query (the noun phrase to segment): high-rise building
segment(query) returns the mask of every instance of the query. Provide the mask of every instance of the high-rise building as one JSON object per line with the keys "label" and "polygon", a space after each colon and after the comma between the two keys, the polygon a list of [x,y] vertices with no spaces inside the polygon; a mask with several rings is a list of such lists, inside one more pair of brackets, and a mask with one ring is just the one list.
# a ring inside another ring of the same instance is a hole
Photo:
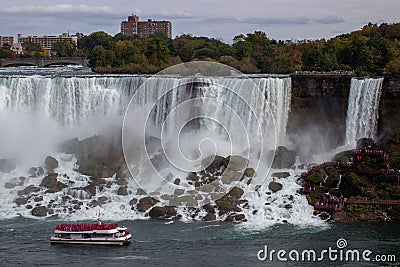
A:
{"label": "high-rise building", "polygon": [[128,17],[128,20],[121,23],[121,33],[126,36],[138,36],[144,38],[150,37],[155,35],[155,33],[160,32],[165,33],[168,38],[172,38],[172,25],[170,21],[156,21],[149,19],[146,21],[139,21],[139,16],[133,15]]}
{"label": "high-rise building", "polygon": [[2,47],[7,44],[10,48],[14,43],[14,37],[10,36],[0,36],[0,47]]}
{"label": "high-rise building", "polygon": [[51,51],[52,47],[54,43],[59,42],[69,41],[74,43],[77,44],[77,36],[71,36],[67,33],[63,33],[62,35],[56,36],[46,36],[48,35],[40,36],[27,36],[25,37],[21,35],[23,34],[18,34],[18,43],[22,44],[26,42],[31,42],[40,44],[42,47],[49,51]]}

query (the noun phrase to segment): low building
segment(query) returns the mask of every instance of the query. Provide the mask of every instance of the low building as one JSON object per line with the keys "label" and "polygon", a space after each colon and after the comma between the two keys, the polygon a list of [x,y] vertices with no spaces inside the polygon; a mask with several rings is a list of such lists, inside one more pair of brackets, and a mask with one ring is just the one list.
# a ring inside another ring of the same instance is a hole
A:
{"label": "low building", "polygon": [[2,46],[7,45],[10,47],[14,44],[14,37],[10,36],[0,36],[0,47],[4,47]]}
{"label": "low building", "polygon": [[52,48],[54,43],[68,41],[72,42],[76,44],[77,44],[77,36],[70,36],[69,33],[63,33],[62,35],[56,36],[46,36],[48,35],[40,36],[23,36],[22,34],[18,34],[18,43],[22,44],[26,42],[38,43],[39,44],[44,48],[50,52]]}
{"label": "low building", "polygon": [[140,21],[138,16],[134,15],[128,17],[128,20],[121,23],[121,33],[126,36],[138,36],[142,38],[146,38],[154,36],[158,32],[164,33],[168,38],[172,38],[172,23],[169,21],[156,21],[149,19],[146,21]]}

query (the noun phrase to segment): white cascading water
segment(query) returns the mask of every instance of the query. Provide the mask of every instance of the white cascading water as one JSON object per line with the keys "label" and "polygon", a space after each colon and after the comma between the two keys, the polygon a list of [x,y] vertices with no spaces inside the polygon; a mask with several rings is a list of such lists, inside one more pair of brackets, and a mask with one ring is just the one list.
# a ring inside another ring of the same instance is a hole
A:
{"label": "white cascading water", "polygon": [[[194,86],[189,78],[165,77],[150,78],[145,76],[95,76],[61,77],[39,76],[9,76],[0,78],[0,113],[17,113],[28,110],[32,113],[57,122],[61,131],[70,127],[78,127],[85,128],[92,119],[98,124],[107,125],[106,119],[113,116],[122,117],[131,98],[139,87],[146,81],[147,91],[136,99],[144,105],[158,98],[167,90],[174,88],[182,88],[186,90],[173,90],[154,107],[154,125],[160,125],[175,105],[200,93],[193,90],[200,90],[203,96],[215,97],[233,106],[235,105],[235,98],[228,99],[212,86],[218,83],[227,87],[239,86],[245,89],[247,80],[238,78],[208,78],[196,77],[196,83],[201,85]],[[245,192],[245,197],[249,199],[251,208],[246,214],[250,223],[255,222],[260,226],[287,221],[294,224],[307,224],[318,223],[318,220],[312,218],[312,208],[307,203],[305,197],[295,193],[299,186],[296,181],[299,170],[287,170],[293,175],[282,182],[285,189],[273,196],[266,195],[268,182],[274,180],[269,176],[259,192]],[[60,165],[55,171],[60,174],[58,178],[63,183],[74,183],[74,187],[83,186],[87,183],[89,177],[83,176],[74,170],[76,159],[73,155],[60,154],[54,151],[47,151],[41,159],[36,158],[17,166],[16,170],[1,174],[0,193],[0,214],[3,219],[19,215],[32,217],[30,209],[15,204],[15,199],[19,197],[17,192],[29,185],[39,186],[46,173],[35,178],[29,177],[28,168],[43,166],[45,155],[52,155],[59,161]],[[291,79],[287,77],[280,78],[272,77],[251,78],[261,90],[267,101],[263,103],[250,103],[256,112],[266,113],[267,103],[271,110],[276,128],[276,135],[280,141],[285,137],[287,120],[290,109],[291,95]],[[106,218],[117,220],[143,218],[143,214],[136,213],[130,209],[129,202],[133,197],[141,198],[135,195],[135,182],[129,181],[128,187],[133,188],[128,196],[116,195],[119,186],[115,184],[97,193],[96,198],[104,196],[110,201],[101,207]],[[62,216],[73,219],[92,218],[98,210],[88,207],[89,200],[82,198],[83,206],[72,215],[68,210],[55,210]],[[46,207],[50,201],[58,202],[67,194],[75,196],[79,193],[67,188],[55,194],[44,194],[43,200],[37,201]],[[5,183],[12,181],[17,182],[18,177],[25,177],[24,185],[9,186],[5,189]],[[202,113],[217,112],[214,116],[229,116],[229,114],[218,114],[218,110],[205,105]],[[249,115],[247,122],[250,126],[255,123]],[[186,218],[184,209],[179,211]],[[289,203],[293,208],[284,208]],[[250,100],[252,92],[248,92]],[[8,156],[0,154],[0,158]]]}
{"label": "white cascading water", "polygon": [[375,138],[378,122],[378,110],[381,94],[383,78],[353,78],[351,81],[351,85],[348,103],[348,107],[346,123],[346,145],[354,147],[357,139],[364,138]]}

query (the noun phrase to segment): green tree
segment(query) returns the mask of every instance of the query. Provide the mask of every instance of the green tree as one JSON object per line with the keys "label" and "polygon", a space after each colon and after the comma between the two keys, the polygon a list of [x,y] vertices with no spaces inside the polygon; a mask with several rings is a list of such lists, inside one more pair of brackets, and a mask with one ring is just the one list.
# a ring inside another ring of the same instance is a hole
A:
{"label": "green tree", "polygon": [[3,48],[0,48],[0,59],[3,58],[15,58],[15,54],[11,51],[9,49],[5,48],[1,47]]}
{"label": "green tree", "polygon": [[108,49],[110,45],[111,45],[113,40],[111,36],[108,34],[102,31],[98,31],[98,32],[91,33],[90,35],[86,36],[83,37],[78,40],[78,48],[83,50],[84,51],[89,55],[92,50],[97,46],[101,46],[106,49]]}
{"label": "green tree", "polygon": [[46,51],[40,44],[31,42],[24,42],[26,43],[22,44],[24,51],[24,56],[31,57],[40,57],[45,56],[47,55]]}
{"label": "green tree", "polygon": [[108,65],[107,58],[107,53],[106,48],[105,50],[103,46],[97,45],[99,46],[96,46],[92,49],[90,57],[90,65],[93,67],[105,66]]}
{"label": "green tree", "polygon": [[58,57],[72,57],[76,51],[76,44],[70,41],[61,41],[63,42],[58,42],[54,43],[52,47],[52,51],[56,52]]}

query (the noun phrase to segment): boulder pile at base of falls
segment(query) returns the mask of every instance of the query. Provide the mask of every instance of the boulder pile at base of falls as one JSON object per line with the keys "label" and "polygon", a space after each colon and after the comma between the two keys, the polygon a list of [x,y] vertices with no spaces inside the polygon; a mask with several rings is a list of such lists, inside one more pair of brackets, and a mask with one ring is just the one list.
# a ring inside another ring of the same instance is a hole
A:
{"label": "boulder pile at base of falls", "polygon": [[[249,208],[248,200],[244,198],[244,192],[257,174],[246,158],[236,155],[224,157],[216,155],[202,161],[210,163],[198,172],[188,173],[187,177],[172,177],[170,182],[178,187],[172,194],[161,194],[157,192],[146,192],[142,189],[135,186],[127,170],[118,138],[112,139],[97,135],[83,140],[73,139],[64,143],[63,152],[76,155],[76,176],[72,179],[67,173],[63,173],[60,168],[62,164],[58,158],[51,156],[44,158],[42,166],[34,166],[30,168],[28,178],[23,177],[11,179],[5,185],[19,193],[14,203],[19,207],[25,207],[33,216],[57,216],[61,214],[70,214],[82,210],[87,210],[106,205],[112,202],[112,196],[118,196],[120,201],[126,198],[126,203],[121,205],[130,208],[131,212],[155,219],[181,219],[183,209],[185,214],[195,220],[214,221],[231,221],[238,222],[247,220],[244,210]],[[294,152],[282,147],[277,150],[276,165],[288,167],[293,165],[295,156]],[[268,186],[272,194],[282,189],[282,184],[275,181]],[[287,173],[274,173],[277,178],[287,177]],[[231,188],[228,192],[224,188]]]}

